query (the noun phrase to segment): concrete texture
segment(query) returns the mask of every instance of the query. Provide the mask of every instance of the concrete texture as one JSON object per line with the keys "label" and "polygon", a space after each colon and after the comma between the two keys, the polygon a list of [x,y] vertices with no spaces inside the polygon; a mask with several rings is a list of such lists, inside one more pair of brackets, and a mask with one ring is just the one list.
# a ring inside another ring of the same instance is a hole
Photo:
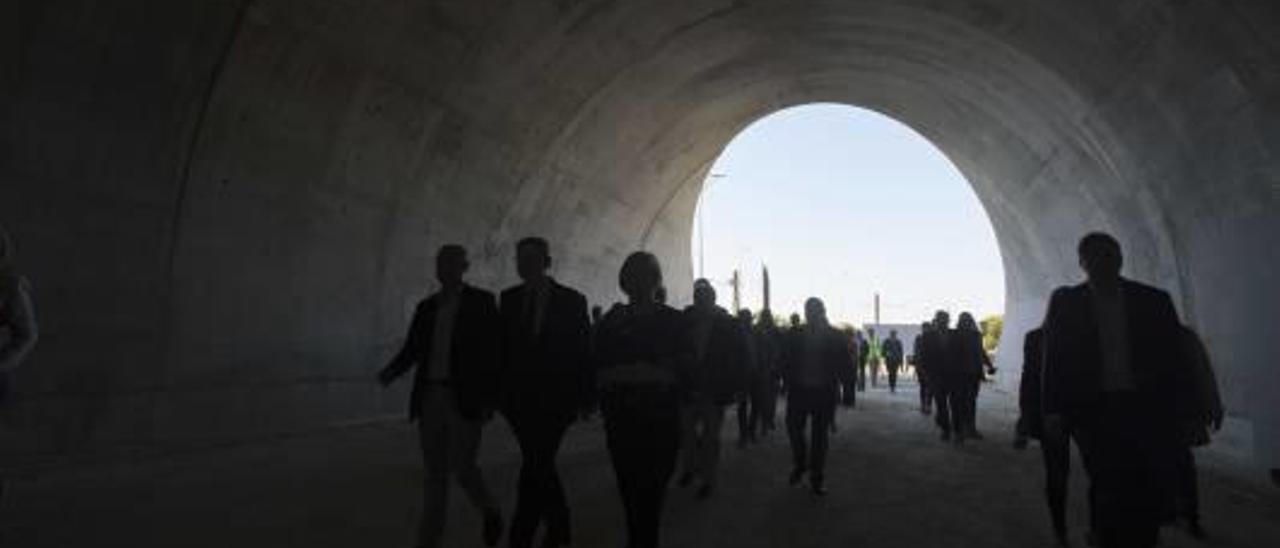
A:
{"label": "concrete texture", "polygon": [[[418,512],[420,476],[414,432],[410,428],[388,425],[343,430],[331,435],[299,437],[149,461],[68,469],[15,483],[10,504],[0,516],[0,542],[14,547],[129,546],[138,548],[411,546]],[[712,547],[762,547],[828,548],[833,546],[995,548],[1052,547],[1048,516],[1041,498],[1042,474],[1038,449],[1018,453],[1011,448],[1009,401],[988,391],[979,420],[989,439],[959,448],[938,441],[930,419],[915,411],[912,391],[893,396],[872,390],[859,409],[839,415],[840,430],[833,439],[829,475],[831,494],[820,501],[801,488],[788,487],[789,452],[780,432],[744,452],[726,443],[720,491],[710,502],[696,502],[691,490],[671,489],[662,545],[677,548]],[[1164,548],[1256,548],[1279,543],[1280,491],[1240,478],[1232,464],[1202,459],[1204,521],[1213,538],[1209,545],[1194,542],[1177,527],[1165,530]],[[575,521],[575,546],[606,547],[623,545],[622,517],[599,421],[572,429],[560,462]],[[505,423],[499,421],[487,428],[481,460],[508,513],[513,501],[519,455]],[[445,546],[480,547],[480,521],[455,487]],[[1078,546],[1086,528],[1083,479],[1076,462],[1069,519]],[[731,419],[724,430],[728,441],[737,424]]]}
{"label": "concrete texture", "polygon": [[[1128,275],[1170,288],[1189,324],[1203,328],[1232,414],[1232,448],[1262,467],[1280,467],[1279,342],[1269,318],[1278,301],[1280,214],[1280,6],[1262,0],[412,0],[111,0],[12,1],[0,23],[0,215],[15,236],[46,325],[42,348],[17,380],[20,392],[1,451],[7,463],[37,463],[184,448],[325,428],[398,414],[404,393],[378,390],[371,375],[399,341],[414,300],[429,289],[429,259],[436,245],[455,240],[473,249],[475,282],[492,288],[514,281],[508,257],[515,238],[536,233],[552,239],[559,277],[604,304],[616,298],[615,272],[625,252],[644,246],[664,258],[675,301],[687,292],[690,222],[702,178],[726,142],[752,121],[777,109],[815,101],[848,102],[892,115],[933,140],[967,176],[992,219],[1006,271],[1008,345],[1039,320],[1050,288],[1076,279],[1073,243],[1085,230],[1110,229],[1128,248]],[[1000,356],[1002,371],[1017,373],[1016,355]]]}

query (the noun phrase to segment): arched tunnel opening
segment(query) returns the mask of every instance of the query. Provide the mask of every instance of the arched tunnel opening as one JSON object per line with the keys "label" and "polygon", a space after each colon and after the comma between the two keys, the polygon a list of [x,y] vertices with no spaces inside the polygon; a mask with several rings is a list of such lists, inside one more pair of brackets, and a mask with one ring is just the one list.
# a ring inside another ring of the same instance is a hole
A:
{"label": "arched tunnel opening", "polygon": [[[671,280],[691,280],[690,224],[700,187],[722,147],[752,121],[786,107],[818,102],[861,105],[900,120],[937,145],[971,183],[995,229],[1006,276],[1005,338],[1013,341],[1041,321],[1052,288],[1080,281],[1075,241],[1093,229],[1112,232],[1125,248],[1125,275],[1167,289],[1183,322],[1201,332],[1215,366],[1228,418],[1211,450],[1255,478],[1280,467],[1279,350],[1270,317],[1279,298],[1276,235],[1280,227],[1280,57],[1280,8],[1249,0],[1137,0],[1122,2],[979,0],[758,0],[367,1],[205,0],[166,3],[59,0],[13,3],[0,32],[0,222],[13,238],[17,266],[29,280],[42,331],[38,348],[8,379],[1,456],[23,516],[36,520],[57,515],[58,472],[122,462],[153,462],[399,419],[408,391],[379,388],[373,376],[399,346],[416,302],[434,287],[429,275],[435,248],[450,241],[471,249],[470,283],[495,290],[516,282],[510,259],[517,239],[535,233],[551,241],[556,277],[601,304],[619,300],[616,272],[626,254],[641,248],[660,256]],[[688,284],[671,284],[671,301],[688,302]],[[1021,359],[1004,351],[998,367],[1017,372]]]}
{"label": "arched tunnel opening", "polygon": [[[922,323],[940,309],[984,318],[999,317],[1004,311],[1004,271],[991,224],[969,183],[941,151],[909,127],[887,116],[851,105],[807,104],[772,112],[756,120],[729,141],[714,162],[696,205],[691,242],[694,276],[708,279],[729,311],[741,307],[755,313],[766,307],[783,320],[802,312],[804,300],[812,295],[824,299],[829,318],[839,325],[860,328],[877,323],[901,329],[909,344]],[[768,306],[765,302],[765,270],[769,271]]]}

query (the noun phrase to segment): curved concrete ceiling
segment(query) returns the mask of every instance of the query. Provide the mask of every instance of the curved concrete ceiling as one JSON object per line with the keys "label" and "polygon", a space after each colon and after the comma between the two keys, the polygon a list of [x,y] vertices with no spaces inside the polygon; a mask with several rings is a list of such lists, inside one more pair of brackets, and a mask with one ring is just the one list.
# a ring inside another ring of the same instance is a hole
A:
{"label": "curved concrete ceiling", "polygon": [[[1280,229],[1279,60],[1280,11],[1261,2],[1222,0],[859,0],[479,1],[212,0],[130,11],[82,0],[55,9],[26,2],[15,19],[14,82],[1,96],[12,133],[6,140],[1,212],[23,244],[33,276],[67,297],[46,298],[55,333],[29,375],[24,409],[60,424],[56,433],[34,433],[42,452],[75,452],[110,446],[185,444],[320,426],[397,411],[399,400],[368,383],[369,373],[399,340],[410,305],[425,289],[431,250],[447,240],[467,244],[476,259],[472,279],[490,288],[513,282],[509,254],[514,239],[533,232],[553,239],[559,276],[604,303],[616,298],[615,271],[625,253],[646,246],[664,258],[675,299],[687,292],[690,222],[702,179],[725,144],[752,121],[781,108],[816,101],[844,102],[877,110],[909,124],[940,147],[969,179],[991,218],[1005,265],[1010,338],[1039,321],[1050,288],[1077,279],[1073,243],[1086,230],[1109,229],[1127,246],[1127,275],[1171,289],[1186,320],[1204,332],[1218,364],[1241,444],[1262,462],[1280,462],[1280,412],[1265,403],[1280,383],[1270,364],[1280,353],[1263,320],[1280,297],[1271,280],[1280,268],[1273,236]],[[110,263],[109,273],[88,276],[65,270],[65,256],[87,255]],[[96,370],[85,344],[121,357],[118,367]],[[48,214],[23,213],[13,197]],[[1018,369],[1013,356],[1002,356],[1005,372]]]}

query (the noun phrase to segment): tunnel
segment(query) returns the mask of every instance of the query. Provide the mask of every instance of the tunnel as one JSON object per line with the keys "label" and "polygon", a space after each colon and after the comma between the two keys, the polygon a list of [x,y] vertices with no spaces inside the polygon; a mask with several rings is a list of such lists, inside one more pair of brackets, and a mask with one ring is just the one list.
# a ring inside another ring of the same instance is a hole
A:
{"label": "tunnel", "polygon": [[[429,289],[434,248],[455,241],[473,250],[472,283],[495,290],[515,282],[510,256],[518,238],[538,234],[551,240],[556,276],[604,306],[620,299],[616,271],[629,251],[649,249],[664,261],[674,301],[687,301],[693,212],[710,166],[730,139],[755,120],[781,109],[820,101],[876,110],[908,125],[942,149],[970,182],[994,226],[1006,277],[1006,339],[1016,341],[1040,320],[1053,287],[1081,281],[1074,245],[1086,231],[1107,230],[1125,246],[1125,275],[1169,290],[1184,322],[1204,333],[1230,416],[1217,448],[1259,469],[1280,468],[1280,347],[1272,318],[1280,291],[1280,6],[1260,0],[660,0],[190,0],[186,2],[55,0],[12,2],[0,24],[0,221],[12,233],[23,270],[31,278],[43,325],[40,348],[14,378],[14,442],[0,448],[3,459],[17,467],[204,448],[400,418],[406,392],[381,390],[372,377],[398,346],[413,306]],[[998,357],[1003,383],[1013,385],[1022,356],[1006,351]]]}

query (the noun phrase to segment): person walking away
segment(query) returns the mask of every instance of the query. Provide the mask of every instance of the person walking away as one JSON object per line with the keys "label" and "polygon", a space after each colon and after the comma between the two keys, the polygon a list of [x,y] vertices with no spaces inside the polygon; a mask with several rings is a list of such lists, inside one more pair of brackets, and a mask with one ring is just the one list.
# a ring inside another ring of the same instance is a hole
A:
{"label": "person walking away", "polygon": [[925,363],[935,401],[935,422],[942,432],[941,437],[942,441],[952,441],[962,444],[964,434],[962,393],[957,361],[956,342],[957,337],[950,327],[949,313],[939,310],[935,315],[933,325],[928,333],[923,345]]}
{"label": "person walking away", "polygon": [[751,405],[752,411],[749,428],[761,435],[767,435],[776,429],[776,412],[780,379],[779,375],[782,350],[778,330],[770,310],[765,309],[761,311],[757,329],[754,334],[758,351],[758,369],[751,388]]}
{"label": "person walking away", "polygon": [[629,301],[615,306],[603,317],[596,334],[596,361],[600,408],[604,419],[607,445],[626,519],[628,548],[655,548],[659,545],[661,515],[668,483],[675,469],[680,443],[680,393],[687,384],[688,367],[693,357],[684,316],[679,312],[657,301],[656,289],[662,284],[661,268],[656,256],[646,252],[636,252],[626,258],[619,275],[619,285]]}
{"label": "person walking away", "polygon": [[963,416],[964,437],[981,440],[983,436],[976,427],[977,403],[982,382],[985,374],[994,374],[995,370],[983,346],[982,334],[972,315],[967,312],[962,312],[957,323],[956,338],[956,348],[959,374],[958,387],[961,392],[961,397]]}
{"label": "person walking away", "polygon": [[927,334],[931,328],[931,322],[922,322],[920,334],[913,339],[913,352],[911,358],[915,371],[918,385],[921,414],[932,415],[933,396],[930,386],[930,380],[924,360],[924,343]]}
{"label": "person walking away", "polygon": [[890,330],[889,338],[885,340],[882,346],[882,353],[888,377],[889,388],[891,393],[896,393],[897,384],[899,372],[903,365],[904,359],[904,351],[902,343],[898,338],[896,330]]}
{"label": "person walking away", "polygon": [[761,373],[760,344],[754,333],[752,312],[748,309],[741,309],[737,316],[743,347],[740,354],[743,362],[742,367],[746,376],[746,384],[743,391],[737,395],[736,412],[739,432],[738,447],[742,449],[757,441],[753,418],[755,411],[751,397],[752,391],[756,383],[756,379]]}
{"label": "person walking away", "polygon": [[694,303],[684,311],[695,358],[690,373],[691,383],[685,393],[682,405],[684,468],[679,484],[688,487],[695,479],[701,482],[696,493],[699,499],[707,499],[715,491],[720,454],[721,432],[727,407],[733,403],[745,384],[742,353],[743,339],[737,320],[722,308],[716,305],[716,294],[708,280],[700,279],[694,283]]}
{"label": "person walking away", "polygon": [[871,387],[874,388],[878,386],[878,378],[883,359],[881,343],[874,329],[875,328],[868,328],[865,340],[867,351],[867,369]]}
{"label": "person walking away", "polygon": [[[39,332],[34,309],[29,281],[19,273],[16,263],[16,253],[13,242],[4,228],[0,226],[0,412],[4,411],[9,395],[11,374],[24,363],[38,342]],[[4,508],[5,478],[0,475],[0,511]],[[0,429],[0,441],[8,437]]]}
{"label": "person walking away", "polygon": [[861,331],[855,330],[854,333],[856,339],[857,359],[856,357],[857,373],[857,392],[865,392],[868,375],[868,365],[870,360],[871,346],[868,340]]}
{"label": "person walking away", "polygon": [[589,414],[589,396],[594,384],[589,354],[590,330],[587,302],[582,294],[559,283],[548,274],[552,261],[548,241],[537,236],[519,240],[516,246],[516,267],[522,283],[503,292],[500,299],[500,312],[505,336],[503,368],[497,380],[502,387],[501,410],[516,437],[522,456],[516,506],[511,523],[508,541],[511,548],[531,547],[540,525],[545,527],[542,547],[551,548],[569,545],[571,538],[570,510],[556,464],[557,454],[569,426],[579,417]]}
{"label": "person walking away", "polygon": [[[784,372],[784,381],[788,387],[787,424],[794,461],[789,483],[796,486],[808,476],[810,488],[815,495],[826,495],[825,467],[829,438],[829,425],[840,397],[840,387],[856,373],[843,336],[828,324],[824,303],[816,298],[810,298],[805,303],[806,325],[802,334],[790,341],[788,367]],[[810,432],[806,439],[806,426]]]}
{"label": "person walking away", "polygon": [[1148,548],[1157,544],[1159,527],[1173,495],[1174,473],[1171,466],[1179,446],[1177,431],[1182,421],[1194,419],[1194,409],[1184,403],[1194,399],[1186,357],[1175,342],[1181,340],[1181,324],[1168,292],[1121,277],[1123,260],[1120,245],[1110,234],[1092,233],[1082,238],[1076,251],[1088,281],[1079,285],[1058,288],[1051,296],[1045,323],[1045,359],[1043,367],[1042,406],[1046,434],[1061,435],[1067,431],[1075,439],[1090,480],[1096,536],[1101,548]]}
{"label": "person walking away", "polygon": [[500,539],[504,525],[497,503],[487,486],[476,461],[483,426],[491,418],[496,398],[496,378],[501,330],[494,295],[464,283],[463,276],[469,265],[463,246],[450,244],[440,248],[436,260],[436,272],[441,288],[417,306],[404,346],[379,374],[379,380],[385,387],[411,369],[415,370],[410,402],[410,419],[417,422],[425,471],[422,515],[419,528],[418,547],[439,547],[444,530],[450,477],[455,478],[473,505],[483,516],[483,540],[487,546],[495,546]]}

